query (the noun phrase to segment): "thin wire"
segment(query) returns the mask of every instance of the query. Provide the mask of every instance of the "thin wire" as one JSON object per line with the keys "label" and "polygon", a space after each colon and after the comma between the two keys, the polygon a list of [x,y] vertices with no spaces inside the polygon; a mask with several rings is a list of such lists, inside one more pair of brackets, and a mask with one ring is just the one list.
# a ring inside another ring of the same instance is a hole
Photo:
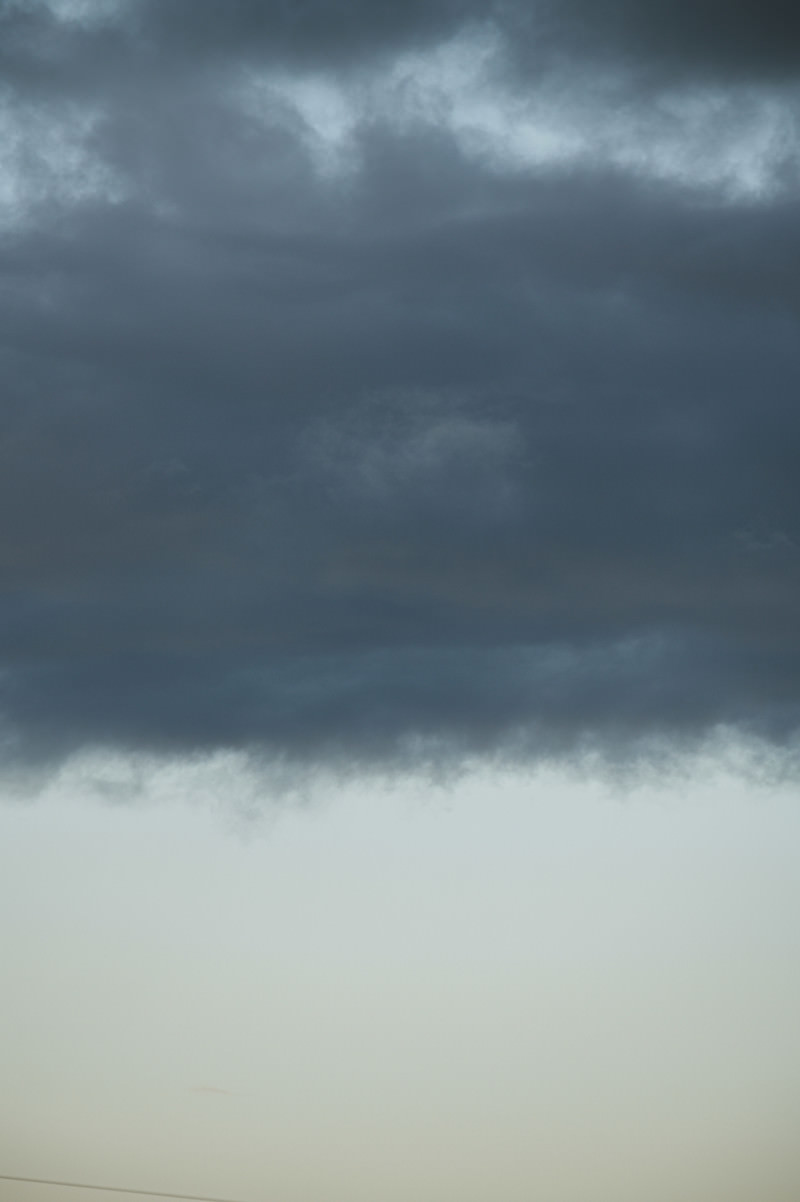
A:
{"label": "thin wire", "polygon": [[74,1189],[94,1190],[103,1192],[142,1196],[164,1199],[180,1200],[180,1202],[232,1202],[232,1200],[201,1196],[180,1194],[98,1185],[55,1180],[50,1180],[0,1174],[0,1181],[8,1181]]}

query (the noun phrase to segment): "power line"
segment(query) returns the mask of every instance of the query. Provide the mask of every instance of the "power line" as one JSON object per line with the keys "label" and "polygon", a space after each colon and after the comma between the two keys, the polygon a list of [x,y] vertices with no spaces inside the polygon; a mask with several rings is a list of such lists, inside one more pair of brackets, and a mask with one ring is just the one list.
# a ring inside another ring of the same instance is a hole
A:
{"label": "power line", "polygon": [[170,1193],[81,1183],[57,1180],[50,1180],[0,1174],[0,1181],[7,1181],[65,1188],[91,1190],[109,1193],[143,1196],[161,1199],[181,1200],[179,1202],[232,1202],[232,1200],[202,1196]]}

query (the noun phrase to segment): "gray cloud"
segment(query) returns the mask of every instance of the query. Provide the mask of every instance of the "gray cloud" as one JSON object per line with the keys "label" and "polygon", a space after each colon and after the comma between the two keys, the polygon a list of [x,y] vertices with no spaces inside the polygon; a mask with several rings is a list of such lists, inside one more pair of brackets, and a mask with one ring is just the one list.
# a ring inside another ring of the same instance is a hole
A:
{"label": "gray cloud", "polygon": [[267,55],[327,65],[351,61],[371,53],[386,53],[444,37],[467,25],[496,27],[519,49],[540,61],[547,54],[612,55],[635,61],[639,68],[651,65],[670,73],[778,77],[796,74],[800,66],[800,18],[791,0],[655,0],[643,5],[637,0],[445,0],[232,0],[224,5],[212,0],[145,0],[129,7],[138,33],[161,48],[187,53]]}
{"label": "gray cloud", "polygon": [[566,59],[617,61],[643,76],[734,80],[789,79],[800,71],[800,18],[791,0],[653,0],[645,5],[633,0],[432,0],[214,0],[101,0],[91,7],[63,0],[6,0],[0,12],[3,76],[44,89],[68,86],[77,90],[127,66],[142,71],[170,63],[183,71],[229,60],[251,63],[265,60],[291,66],[335,70],[355,66],[375,55],[384,59],[404,50],[420,48],[468,29],[497,31],[528,66],[564,65]]}
{"label": "gray cloud", "polygon": [[790,0],[731,0],[654,0],[646,5],[630,0],[551,0],[545,6],[554,40],[590,55],[600,52],[619,54],[646,69],[654,65],[666,73],[725,78],[775,78],[795,76],[800,68],[800,16]]}
{"label": "gray cloud", "polygon": [[355,62],[369,54],[384,55],[446,37],[465,27],[497,29],[525,63],[542,66],[553,56],[617,59],[645,74],[726,79],[791,78],[800,71],[800,17],[792,0],[653,0],[645,5],[636,0],[466,0],[235,0],[223,5],[214,0],[149,0],[131,7],[136,31],[146,42],[179,54],[264,56],[328,67]]}
{"label": "gray cloud", "polygon": [[[292,758],[384,761],[425,746],[456,754],[507,747],[526,755],[590,744],[613,750],[642,738],[692,740],[725,723],[782,743],[795,738],[800,714],[800,652],[796,632],[800,562],[798,284],[797,192],[787,177],[748,199],[661,178],[590,155],[531,166],[469,150],[452,121],[427,103],[394,114],[358,100],[341,173],[321,171],[309,143],[308,121],[283,85],[323,65],[328,85],[354,66],[436,40],[465,20],[512,20],[511,6],[346,6],[280,6],[176,4],[125,6],[90,25],[48,18],[46,5],[8,5],[3,67],[8,121],[61,122],[67,99],[92,114],[86,129],[71,115],[65,128],[95,172],[65,187],[65,150],[21,156],[0,253],[0,317],[3,402],[0,418],[0,700],[11,754],[47,761],[88,745],[166,752],[245,746]],[[711,52],[674,5],[672,32],[656,40],[658,5],[646,28],[631,15],[623,42],[649,63],[676,55],[711,79],[747,74],[763,86],[765,53]],[[560,7],[610,31],[626,6]],[[527,96],[516,68],[508,67],[508,94]],[[278,64],[253,77],[253,54]]]}

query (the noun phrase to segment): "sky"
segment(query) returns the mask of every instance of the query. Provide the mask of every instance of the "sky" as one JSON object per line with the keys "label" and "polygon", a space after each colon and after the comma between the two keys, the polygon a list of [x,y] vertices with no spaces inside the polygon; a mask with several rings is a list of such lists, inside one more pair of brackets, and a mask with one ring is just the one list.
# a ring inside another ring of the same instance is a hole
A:
{"label": "sky", "polygon": [[[783,0],[0,0],[0,938],[9,975],[0,1078],[0,1172],[255,1199],[598,1202],[788,1201],[800,1192],[800,1158],[790,1152],[800,1104],[800,1057],[790,1018],[800,1005],[796,796],[800,721],[800,409],[800,10]],[[0,1183],[0,1202],[35,1202],[67,1191]]]}

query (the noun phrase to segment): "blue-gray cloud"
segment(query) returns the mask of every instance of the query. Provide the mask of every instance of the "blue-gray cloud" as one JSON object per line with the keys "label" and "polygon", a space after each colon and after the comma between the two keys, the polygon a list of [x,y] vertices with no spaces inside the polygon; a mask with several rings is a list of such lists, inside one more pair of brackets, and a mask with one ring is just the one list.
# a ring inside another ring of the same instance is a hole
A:
{"label": "blue-gray cloud", "polygon": [[[345,174],[319,171],[302,117],[269,80],[322,72],[328,82],[469,28],[531,29],[513,4],[259,5],[168,2],[120,6],[89,25],[50,16],[46,5],[7,5],[2,15],[6,113],[26,148],[1,244],[0,702],[13,753],[55,759],[86,745],[183,752],[230,746],[307,759],[387,760],[423,742],[458,754],[512,747],[526,755],[589,743],[614,749],[643,737],[690,740],[726,723],[783,743],[794,738],[800,716],[800,494],[797,482],[800,281],[797,190],[786,176],[769,192],[736,199],[588,158],[529,169],[469,152],[446,120],[427,110],[415,121],[360,109],[353,122]],[[518,40],[503,86],[525,95],[524,62],[585,63],[592,30],[603,62],[640,63],[647,90],[625,92],[625,104],[650,104],[652,86],[777,89],[791,112],[792,49],[771,33],[782,6],[767,4],[753,40],[753,6],[734,5],[736,20],[712,38],[715,4],[649,6],[646,22],[630,5],[566,3],[538,11],[540,42]],[[75,179],[64,149],[40,150],[33,133],[62,120],[89,164]],[[241,101],[256,62],[267,89],[263,113]]]}

